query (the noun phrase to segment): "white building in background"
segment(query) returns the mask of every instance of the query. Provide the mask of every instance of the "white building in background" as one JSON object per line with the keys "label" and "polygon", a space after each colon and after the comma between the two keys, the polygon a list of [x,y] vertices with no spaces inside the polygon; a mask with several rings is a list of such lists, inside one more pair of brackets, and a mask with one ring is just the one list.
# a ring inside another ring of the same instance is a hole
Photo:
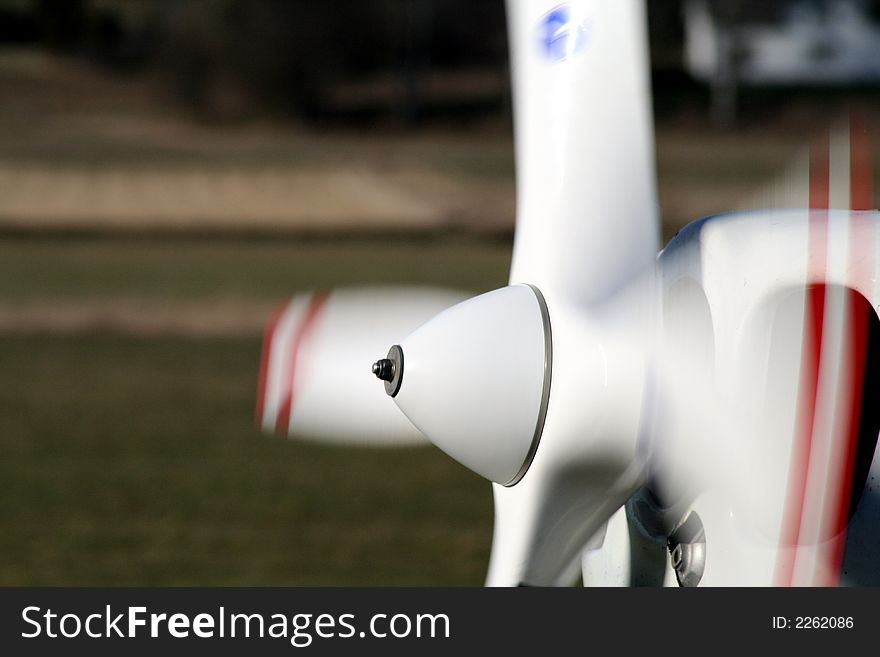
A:
{"label": "white building in background", "polygon": [[685,66],[690,74],[712,86],[713,108],[716,118],[723,121],[733,119],[736,103],[736,90],[739,85],[834,85],[880,83],[880,3],[875,0],[784,0],[778,3],[728,2],[721,0],[687,0],[685,4],[685,37],[684,52]]}

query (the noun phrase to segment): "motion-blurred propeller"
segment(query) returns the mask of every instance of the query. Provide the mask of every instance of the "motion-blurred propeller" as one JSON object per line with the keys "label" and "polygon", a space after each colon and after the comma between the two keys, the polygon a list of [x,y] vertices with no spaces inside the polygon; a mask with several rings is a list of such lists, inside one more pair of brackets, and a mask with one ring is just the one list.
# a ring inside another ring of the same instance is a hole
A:
{"label": "motion-blurred propeller", "polygon": [[264,338],[255,423],[264,430],[281,435],[327,442],[372,445],[421,444],[426,440],[392,404],[388,404],[368,369],[376,353],[401,338],[440,311],[462,300],[467,295],[452,290],[412,287],[393,288],[355,288],[299,294],[278,309],[268,324]]}

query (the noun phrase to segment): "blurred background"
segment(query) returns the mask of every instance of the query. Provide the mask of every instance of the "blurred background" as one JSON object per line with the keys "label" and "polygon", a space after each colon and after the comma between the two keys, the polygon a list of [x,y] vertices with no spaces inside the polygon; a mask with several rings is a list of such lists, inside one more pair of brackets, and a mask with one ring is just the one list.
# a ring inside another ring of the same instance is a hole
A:
{"label": "blurred background", "polygon": [[[263,436],[252,427],[262,327],[276,303],[298,290],[371,283],[438,285],[480,292],[506,284],[514,223],[514,163],[503,0],[0,0],[0,487],[0,585],[133,585],[482,584],[488,559],[492,522],[491,486],[432,448],[376,450],[320,446]],[[854,0],[673,0],[648,3],[664,240],[690,220],[715,212],[764,205],[815,132],[856,104],[875,126],[880,89],[880,2]]]}

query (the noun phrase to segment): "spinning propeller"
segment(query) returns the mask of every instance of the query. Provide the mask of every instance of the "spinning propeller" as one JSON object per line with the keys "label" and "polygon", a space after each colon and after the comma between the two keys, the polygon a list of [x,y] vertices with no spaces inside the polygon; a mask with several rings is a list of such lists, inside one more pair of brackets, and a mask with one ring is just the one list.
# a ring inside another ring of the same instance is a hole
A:
{"label": "spinning propeller", "polygon": [[[869,186],[864,133],[856,124],[820,149],[811,172],[808,209],[741,213],[703,219],[685,228],[660,254],[644,3],[639,0],[509,0],[518,192],[516,234],[509,286],[458,303],[448,295],[409,312],[423,292],[391,292],[382,303],[401,311],[381,329],[390,338],[370,355],[389,352],[373,364],[373,390],[394,400],[370,398],[358,380],[351,417],[401,411],[433,444],[493,483],[496,516],[487,585],[551,585],[571,583],[580,568],[586,584],[834,584],[844,569],[852,582],[879,581],[880,507],[877,496],[862,493],[870,476],[880,476],[875,452],[880,419],[867,402],[877,382],[880,231]],[[262,425],[294,431],[339,431],[336,395],[367,373],[360,328],[386,317],[379,303],[358,305],[359,292],[351,292],[348,332],[313,330],[321,364],[301,379],[297,356],[311,302],[294,300],[287,323],[270,332]],[[400,425],[374,433],[374,443],[407,434]],[[385,415],[372,426],[390,427],[404,416]]]}
{"label": "spinning propeller", "polygon": [[396,404],[437,446],[494,483],[496,519],[488,583],[505,585],[565,583],[586,542],[643,478],[639,468],[631,468],[638,434],[642,391],[645,385],[644,360],[631,349],[645,340],[628,334],[647,328],[653,314],[652,277],[659,242],[644,10],[641,2],[584,2],[558,6],[551,2],[508,2],[513,75],[518,209],[510,286],[449,309],[402,341],[403,371]]}
{"label": "spinning propeller", "polygon": [[390,343],[398,340],[442,310],[464,299],[467,295],[452,290],[398,287],[394,288],[354,288],[297,295],[278,309],[265,330],[255,423],[267,432],[320,441],[375,445],[423,444],[426,439],[387,400],[364,364]]}

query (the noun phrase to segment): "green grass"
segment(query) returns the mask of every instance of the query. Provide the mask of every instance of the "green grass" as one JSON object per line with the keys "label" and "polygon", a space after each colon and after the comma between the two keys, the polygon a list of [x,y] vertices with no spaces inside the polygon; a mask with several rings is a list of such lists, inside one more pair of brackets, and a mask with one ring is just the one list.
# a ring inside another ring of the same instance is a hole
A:
{"label": "green grass", "polygon": [[267,437],[252,429],[251,418],[260,344],[254,339],[137,338],[108,334],[66,335],[0,335],[0,585],[242,585],[401,584],[480,585],[488,559],[492,515],[490,485],[432,448],[381,451],[323,447]]}
{"label": "green grass", "polygon": [[[433,448],[374,450],[320,446],[264,436],[251,427],[260,348],[258,335],[229,338],[166,336],[138,337],[109,332],[53,334],[49,325],[42,333],[0,333],[0,585],[481,585],[485,576],[492,528],[491,486]],[[98,300],[105,304],[162,301],[182,307],[227,299],[268,301],[308,288],[371,283],[444,285],[480,291],[505,284],[509,262],[509,245],[451,239],[332,241],[63,237],[0,238],[0,302],[12,313],[16,303],[73,304]]]}
{"label": "green grass", "polygon": [[406,284],[436,285],[482,291],[506,284],[510,261],[510,245],[502,243],[459,241],[449,239],[344,241],[231,240],[87,238],[67,239],[0,238],[0,303],[34,300],[126,299],[159,299],[171,302],[211,299],[283,299],[296,290],[347,285]]}

